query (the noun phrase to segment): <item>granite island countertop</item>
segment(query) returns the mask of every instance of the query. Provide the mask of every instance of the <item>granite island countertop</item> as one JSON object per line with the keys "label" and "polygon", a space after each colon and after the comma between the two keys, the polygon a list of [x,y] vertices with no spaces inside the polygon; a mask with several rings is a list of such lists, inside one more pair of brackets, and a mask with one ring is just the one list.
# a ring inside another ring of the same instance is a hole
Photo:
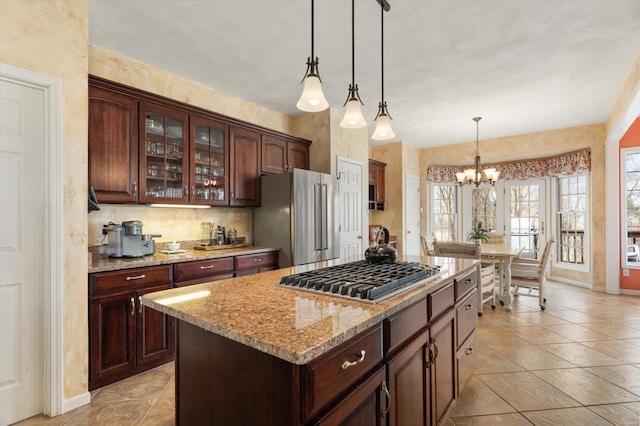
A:
{"label": "granite island countertop", "polygon": [[411,304],[425,298],[427,294],[436,291],[474,266],[478,260],[432,257],[414,257],[400,260],[418,261],[424,264],[440,264],[446,271],[443,276],[400,294],[385,301],[375,304],[306,292],[277,286],[282,276],[338,264],[339,260],[320,262],[312,265],[284,268],[253,275],[194,285],[146,294],[142,298],[142,304],[208,331],[298,365],[303,365]]}
{"label": "granite island countertop", "polygon": [[134,268],[193,261],[198,260],[220,258],[239,255],[247,255],[261,253],[267,251],[279,251],[279,248],[273,247],[266,247],[249,245],[247,246],[217,250],[208,251],[193,249],[188,249],[184,252],[173,254],[165,254],[157,251],[152,255],[142,257],[130,258],[113,258],[99,255],[97,249],[93,249],[90,253],[90,260],[88,270],[89,273],[112,271]]}

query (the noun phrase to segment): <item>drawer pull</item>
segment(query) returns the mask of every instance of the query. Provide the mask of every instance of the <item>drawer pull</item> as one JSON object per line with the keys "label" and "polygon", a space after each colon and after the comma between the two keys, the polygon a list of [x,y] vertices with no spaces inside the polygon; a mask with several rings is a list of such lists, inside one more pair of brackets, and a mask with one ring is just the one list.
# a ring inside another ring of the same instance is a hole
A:
{"label": "drawer pull", "polygon": [[474,353],[473,348],[469,347],[470,348],[466,348],[465,353],[465,355],[470,355]]}
{"label": "drawer pull", "polygon": [[256,262],[261,262],[264,260],[261,258],[254,258],[253,261]]}
{"label": "drawer pull", "polygon": [[470,278],[469,278],[464,282],[468,283],[472,283],[474,281]]}
{"label": "drawer pull", "polygon": [[140,275],[136,276],[130,276],[126,277],[126,279],[127,281],[134,280],[142,279],[146,277],[145,273]]}
{"label": "drawer pull", "polygon": [[139,305],[139,309],[138,311],[141,315],[143,311],[143,304],[142,306],[141,296],[139,296],[138,299]]}
{"label": "drawer pull", "polygon": [[465,305],[464,309],[467,310],[472,309],[473,307],[473,305],[472,304],[469,304]]}
{"label": "drawer pull", "polygon": [[385,393],[386,401],[386,406],[385,408],[380,411],[382,411],[382,415],[386,415],[389,412],[391,403],[391,399],[389,391],[387,386],[386,381],[382,381],[381,388],[384,393]]}
{"label": "drawer pull", "polygon": [[135,315],[135,301],[134,297],[131,297],[130,301],[131,305],[131,313],[130,313],[132,316]]}
{"label": "drawer pull", "polygon": [[213,269],[214,267],[214,265],[209,265],[207,266],[200,266],[200,269],[203,270]]}
{"label": "drawer pull", "polygon": [[352,361],[344,361],[341,367],[344,371],[345,370],[350,367],[354,366],[364,361],[365,357],[365,350],[361,350],[359,358],[355,361],[351,362]]}

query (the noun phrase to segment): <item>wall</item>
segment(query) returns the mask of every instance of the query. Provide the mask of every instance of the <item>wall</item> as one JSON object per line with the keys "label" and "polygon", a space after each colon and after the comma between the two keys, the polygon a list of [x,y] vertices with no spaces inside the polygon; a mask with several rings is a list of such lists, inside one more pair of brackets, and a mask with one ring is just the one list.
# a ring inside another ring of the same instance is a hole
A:
{"label": "wall", "polygon": [[[590,176],[590,208],[591,222],[590,229],[591,235],[590,272],[586,273],[552,268],[552,276],[590,284],[594,290],[605,291],[605,265],[606,251],[604,245],[597,242],[605,240],[605,212],[601,203],[605,196],[605,153],[606,125],[602,123],[516,136],[480,141],[480,154],[485,161],[498,162],[545,157],[586,148],[591,149],[592,165]],[[431,165],[470,165],[475,154],[475,142],[425,149],[420,152],[421,182],[426,182],[426,170]],[[428,205],[423,204],[424,211],[421,221],[424,230],[428,219]],[[429,198],[426,186],[421,189],[421,200],[425,203]]]}
{"label": "wall", "polygon": [[[627,131],[619,143],[619,148],[623,148],[640,147],[640,118],[637,118],[632,125]],[[624,290],[640,290],[640,269],[629,269],[629,277],[624,277],[621,269],[620,273],[620,288]],[[621,209],[625,199],[621,197]]]}
{"label": "wall", "polygon": [[63,84],[62,103],[62,176],[64,201],[63,214],[63,238],[61,250],[64,254],[63,274],[64,374],[64,398],[68,399],[87,392],[88,357],[87,302],[87,219],[86,211],[87,175],[87,103],[88,35],[88,3],[83,0],[69,2],[55,1],[22,1],[2,0],[0,4],[0,62],[61,79]]}

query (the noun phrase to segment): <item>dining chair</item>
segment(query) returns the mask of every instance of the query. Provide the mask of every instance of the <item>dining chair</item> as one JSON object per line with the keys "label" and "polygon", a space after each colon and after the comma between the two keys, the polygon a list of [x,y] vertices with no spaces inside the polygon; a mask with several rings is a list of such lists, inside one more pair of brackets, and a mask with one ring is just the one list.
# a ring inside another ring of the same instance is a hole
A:
{"label": "dining chair", "polygon": [[[477,268],[478,278],[477,276],[478,302],[478,316],[483,316],[483,306],[487,301],[491,300],[491,308],[495,310],[498,290],[496,285],[495,270],[494,262],[479,262]],[[463,258],[476,259],[480,259],[481,251],[481,245],[473,243],[451,242],[444,242],[434,241],[433,247],[435,256]]]}
{"label": "dining chair", "polygon": [[487,243],[504,243],[506,238],[506,234],[501,234],[490,232],[487,235],[489,239]]}
{"label": "dining chair", "polygon": [[640,246],[638,245],[632,244],[634,245],[628,245],[627,248],[627,257],[629,262],[640,262]]}
{"label": "dining chair", "polygon": [[[531,292],[537,289],[540,309],[545,310],[546,299],[544,295],[544,289],[546,281],[546,274],[550,258],[554,248],[555,241],[555,237],[552,236],[546,243],[542,254],[539,259],[535,259],[516,258],[511,264],[511,285],[514,298],[520,295],[537,296]],[[519,293],[519,288],[527,288],[530,290],[525,294]]]}

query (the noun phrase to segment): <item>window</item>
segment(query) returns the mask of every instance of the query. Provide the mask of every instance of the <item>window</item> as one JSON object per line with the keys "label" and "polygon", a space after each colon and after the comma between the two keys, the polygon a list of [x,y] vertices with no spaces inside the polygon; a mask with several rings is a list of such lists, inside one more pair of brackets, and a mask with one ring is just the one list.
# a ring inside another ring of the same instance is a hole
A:
{"label": "window", "polygon": [[575,265],[585,265],[586,234],[588,195],[586,174],[581,174],[557,178],[557,245],[556,255],[558,262]]}
{"label": "window", "polygon": [[497,231],[497,208],[496,191],[495,187],[481,187],[472,189],[472,227],[475,228],[478,222],[482,223],[483,228],[493,232]]}
{"label": "window", "polygon": [[622,173],[623,192],[622,197],[622,220],[621,220],[623,235],[623,265],[627,267],[640,267],[640,148],[623,149]]}
{"label": "window", "polygon": [[457,196],[458,184],[432,184],[432,230],[433,234],[438,241],[453,241],[457,240]]}

